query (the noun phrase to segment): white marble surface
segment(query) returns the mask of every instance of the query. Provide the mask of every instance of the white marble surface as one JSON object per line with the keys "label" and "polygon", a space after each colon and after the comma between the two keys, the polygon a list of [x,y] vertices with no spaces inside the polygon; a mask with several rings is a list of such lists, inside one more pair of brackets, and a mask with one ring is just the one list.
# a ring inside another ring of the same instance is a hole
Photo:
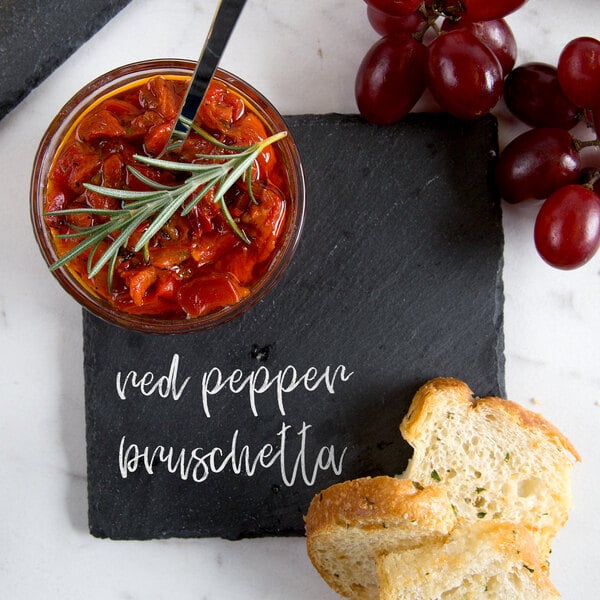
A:
{"label": "white marble surface", "polygon": [[[213,0],[135,0],[0,122],[0,212],[3,228],[0,244],[0,597],[13,600],[48,599],[111,599],[246,600],[335,598],[309,564],[302,539],[269,539],[235,542],[208,539],[141,542],[100,541],[88,535],[80,309],[50,277],[33,241],[27,205],[30,170],[37,143],[56,110],[85,82],[116,66],[140,59],[159,57],[196,58],[214,6]],[[570,437],[584,459],[573,471],[574,507],[567,527],[559,534],[552,556],[552,579],[566,599],[593,598],[600,588],[600,439],[600,256],[576,272],[561,272],[549,268],[537,257],[532,242],[533,206],[505,207],[506,378],[509,397],[545,415]],[[369,28],[362,0],[249,0],[222,64],[259,88],[286,114],[309,112],[355,112],[353,81],[358,62],[377,35]],[[509,19],[520,46],[519,62],[538,60],[555,63],[563,44],[578,35],[599,35],[600,11],[598,0],[532,0]],[[502,141],[514,134],[514,126],[500,111]]]}

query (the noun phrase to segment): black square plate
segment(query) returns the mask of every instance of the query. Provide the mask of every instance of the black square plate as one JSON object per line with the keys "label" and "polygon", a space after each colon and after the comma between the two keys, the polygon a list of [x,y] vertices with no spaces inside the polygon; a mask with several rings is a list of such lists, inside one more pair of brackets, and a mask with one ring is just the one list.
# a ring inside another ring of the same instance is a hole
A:
{"label": "black square plate", "polygon": [[443,115],[411,115],[398,125],[378,128],[356,117],[330,114],[288,117],[288,125],[299,146],[307,180],[307,213],[303,236],[293,262],[274,290],[240,319],[207,332],[177,336],[156,336],[127,332],[84,313],[89,500],[89,525],[92,535],[120,539],[215,536],[233,539],[252,536],[303,535],[303,516],[314,493],[337,481],[367,475],[402,473],[411,453],[397,429],[418,386],[434,376],[453,376],[466,381],[477,394],[504,395],[502,256],[503,238],[500,207],[488,177],[497,151],[497,124],[493,116],[465,123]]}

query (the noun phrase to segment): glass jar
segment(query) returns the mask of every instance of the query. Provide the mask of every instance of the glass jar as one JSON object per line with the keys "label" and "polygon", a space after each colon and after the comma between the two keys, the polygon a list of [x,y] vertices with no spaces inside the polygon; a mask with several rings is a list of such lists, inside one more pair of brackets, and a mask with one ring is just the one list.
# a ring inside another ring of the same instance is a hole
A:
{"label": "glass jar", "polygon": [[[87,310],[110,323],[140,332],[167,334],[188,333],[215,327],[242,314],[259,301],[277,282],[290,262],[298,243],[303,224],[305,204],[305,186],[301,161],[296,144],[288,130],[288,135],[277,142],[279,151],[285,162],[285,170],[288,178],[290,195],[286,203],[286,220],[278,248],[271,257],[264,275],[250,287],[250,293],[235,304],[198,317],[174,318],[130,313],[119,310],[107,300],[97,295],[66,266],[53,270],[53,274],[64,289]],[[48,177],[55,156],[65,136],[82,115],[94,104],[137,82],[158,75],[191,77],[195,67],[195,62],[179,59],[155,59],[122,66],[99,77],[82,88],[59,112],[51,123],[42,139],[35,158],[30,191],[30,210],[34,233],[43,257],[49,266],[60,258],[55,247],[53,235],[44,218],[44,209]],[[269,135],[287,129],[285,122],[273,105],[255,89],[231,73],[218,69],[214,77],[215,81],[223,83],[241,97],[261,119]]]}

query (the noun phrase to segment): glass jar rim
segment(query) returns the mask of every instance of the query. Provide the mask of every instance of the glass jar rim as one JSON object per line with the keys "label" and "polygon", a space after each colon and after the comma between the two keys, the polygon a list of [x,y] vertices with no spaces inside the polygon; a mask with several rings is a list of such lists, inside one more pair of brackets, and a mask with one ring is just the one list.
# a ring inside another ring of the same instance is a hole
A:
{"label": "glass jar rim", "polygon": [[[240,316],[262,299],[276,284],[289,264],[297,247],[304,224],[305,206],[305,182],[301,159],[294,139],[282,116],[266,97],[244,80],[229,72],[219,68],[215,74],[215,80],[224,83],[242,96],[257,111],[271,133],[285,129],[289,134],[277,143],[285,160],[290,188],[287,223],[280,246],[275,253],[266,272],[251,288],[250,294],[235,304],[199,317],[187,318],[162,318],[151,315],[139,315],[116,310],[109,302],[92,294],[66,266],[51,272],[61,286],[84,308],[107,322],[133,331],[162,334],[190,333],[213,328]],[[116,93],[128,84],[161,74],[190,76],[196,64],[191,60],[162,58],[139,61],[118,67],[99,76],[84,86],[67,101],[50,123],[40,142],[34,161],[30,191],[30,216],[36,240],[44,259],[49,267],[58,258],[51,235],[44,222],[43,211],[47,177],[52,160],[65,133],[88,106],[99,99]]]}

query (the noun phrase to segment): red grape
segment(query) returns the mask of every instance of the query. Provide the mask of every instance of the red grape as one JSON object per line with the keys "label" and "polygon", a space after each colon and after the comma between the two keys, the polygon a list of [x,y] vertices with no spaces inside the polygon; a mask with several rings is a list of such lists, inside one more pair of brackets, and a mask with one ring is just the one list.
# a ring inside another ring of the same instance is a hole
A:
{"label": "red grape", "polygon": [[513,33],[506,21],[502,19],[498,19],[479,22],[473,22],[463,18],[456,20],[447,18],[443,20],[442,31],[450,31],[454,29],[466,29],[470,31],[483,43],[492,50],[500,62],[504,75],[508,74],[514,66],[517,54],[517,44]]}
{"label": "red grape", "polygon": [[[487,21],[502,18],[520,8],[527,0],[461,0],[465,13],[469,20],[474,21]],[[447,4],[452,4],[452,2],[447,2]]]}
{"label": "red grape", "polygon": [[542,63],[526,63],[513,70],[505,80],[504,89],[504,98],[509,110],[523,122],[533,127],[559,127],[565,129],[570,129],[576,125],[581,115],[581,110],[568,99],[563,92],[557,77],[557,69],[551,65]]}
{"label": "red grape", "polygon": [[564,269],[572,269],[583,265],[593,256],[600,246],[600,197],[588,188],[578,185],[568,185],[557,190],[543,203],[535,222],[534,237],[536,247],[541,257],[552,266]]}
{"label": "red grape", "polygon": [[491,50],[483,44],[469,30],[457,29],[440,35],[429,45],[429,57],[427,67],[427,84],[434,98],[442,109],[461,119],[473,119],[487,113],[498,101],[502,93],[502,69],[497,58]]}
{"label": "red grape", "polygon": [[501,195],[508,203],[517,203],[525,200],[546,198],[558,188],[576,182],[581,170],[581,160],[568,131],[558,128],[536,128],[521,134],[508,144],[501,154],[496,165],[496,182]]}
{"label": "red grape", "polygon": [[590,37],[580,37],[569,42],[562,51],[558,61],[558,78],[565,93],[572,102],[581,107],[588,108],[600,105],[600,41]]}
{"label": "red grape", "polygon": [[390,15],[397,16],[405,16],[417,11],[423,0],[365,0],[368,6],[373,7]]}
{"label": "red grape", "polygon": [[400,120],[412,109],[425,90],[426,78],[427,48],[408,34],[400,33],[382,38],[372,46],[363,59],[357,73],[355,85],[355,96],[360,113],[366,120],[378,124],[387,124]]}
{"label": "red grape", "polygon": [[394,16],[371,6],[367,6],[367,17],[373,29],[383,36],[398,32],[417,33],[421,33],[428,26],[427,18],[421,12],[417,11],[405,16]]}

